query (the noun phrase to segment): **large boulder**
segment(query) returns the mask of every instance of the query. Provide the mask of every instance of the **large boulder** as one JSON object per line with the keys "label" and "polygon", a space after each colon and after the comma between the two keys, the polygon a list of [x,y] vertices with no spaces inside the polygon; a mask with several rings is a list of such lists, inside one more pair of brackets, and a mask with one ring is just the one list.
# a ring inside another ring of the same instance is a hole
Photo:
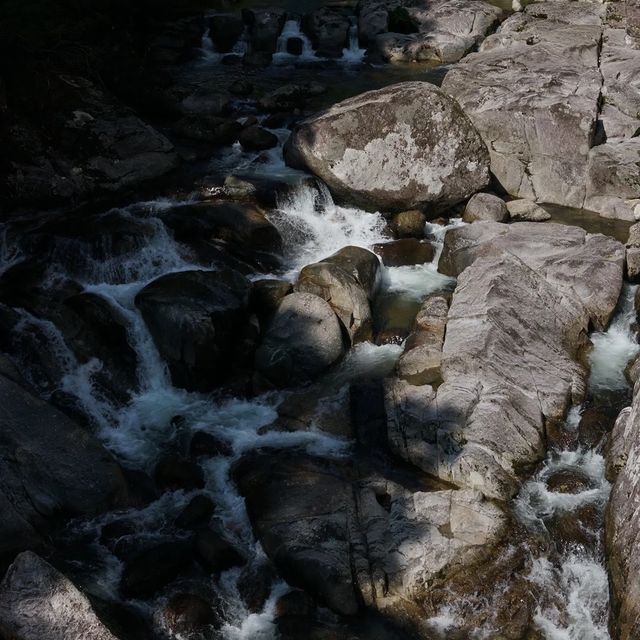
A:
{"label": "large boulder", "polygon": [[485,40],[477,53],[472,54],[448,72],[442,85],[443,90],[457,99],[484,139],[491,155],[491,171],[507,193],[516,197],[580,208],[585,203],[587,166],[596,126],[602,80],[598,64],[602,31],[603,6],[598,4],[543,2],[530,5],[504,22],[499,31]]}
{"label": "large boulder", "polygon": [[285,22],[286,14],[284,10],[280,9],[243,9],[242,14],[244,21],[249,26],[249,33],[251,49],[254,52],[263,52],[271,54],[276,52],[277,46],[277,41]]}
{"label": "large boulder", "polygon": [[248,325],[248,311],[250,284],[245,277],[229,268],[216,271],[185,271],[165,275],[148,284],[135,298],[135,303],[141,312],[160,354],[167,363],[174,385],[190,390],[209,391],[234,375],[234,365],[238,365],[237,356]]}
{"label": "large boulder", "polygon": [[606,516],[606,547],[610,581],[612,612],[611,617],[613,636],[620,640],[632,640],[640,635],[640,552],[637,542],[640,531],[640,479],[638,475],[640,448],[640,396],[638,384],[636,382],[632,407],[623,410],[618,418],[612,433],[607,459],[608,475],[613,484]]}
{"label": "large boulder", "polygon": [[299,168],[305,167],[322,179],[336,195],[365,207],[389,210],[402,210],[426,207],[435,212],[448,208],[487,186],[489,157],[487,149],[473,126],[456,103],[432,84],[421,82],[406,82],[362,94],[339,103],[322,113],[300,123],[293,132],[285,146],[285,158],[288,163]]}
{"label": "large boulder", "polygon": [[343,356],[344,346],[341,326],[331,306],[321,297],[309,293],[297,292],[284,297],[268,327],[262,343],[256,352],[255,365],[259,382],[277,387],[285,387],[299,385],[315,379]]}
{"label": "large boulder", "polygon": [[350,23],[348,16],[341,11],[328,7],[322,7],[303,17],[302,28],[309,37],[318,55],[325,57],[341,57],[344,48],[348,47]]}
{"label": "large boulder", "polygon": [[0,586],[0,636],[15,640],[118,640],[100,620],[95,613],[89,600],[70,580],[41,558],[32,552],[23,552],[15,560],[8,570]]}
{"label": "large boulder", "polygon": [[389,383],[387,393],[388,435],[392,449],[401,457],[433,475],[461,487],[479,490],[486,496],[504,500],[513,497],[520,485],[520,469],[536,463],[545,453],[545,431],[562,420],[569,406],[581,402],[585,393],[587,372],[579,360],[591,326],[604,327],[612,316],[622,285],[623,245],[605,236],[589,236],[579,229],[551,224],[536,234],[534,223],[478,223],[448,232],[454,240],[447,240],[441,263],[458,265],[448,273],[459,276],[448,315],[441,365],[442,384],[437,389]]}
{"label": "large boulder", "polygon": [[326,300],[334,310],[353,343],[371,339],[372,330],[372,317],[370,303],[376,292],[379,279],[379,261],[375,254],[365,249],[351,246],[344,248],[320,262],[306,266],[301,271],[295,289],[299,291],[314,294]]}
{"label": "large boulder", "polygon": [[245,498],[249,517],[266,553],[289,584],[303,589],[323,605],[342,615],[354,615],[368,606],[381,609],[398,604],[399,597],[407,606],[428,596],[429,583],[437,576],[445,576],[457,567],[471,566],[498,543],[507,522],[501,509],[472,491],[441,490],[412,492],[388,477],[358,475],[356,466],[340,461],[328,461],[295,451],[265,451],[245,458],[234,468],[234,475]]}
{"label": "large boulder", "polygon": [[21,550],[38,546],[49,529],[64,517],[94,515],[126,502],[127,490],[122,471],[104,447],[91,435],[70,420],[61,412],[8,379],[0,376],[0,430],[2,437],[0,444],[0,500],[3,515],[0,525],[0,558]]}
{"label": "large boulder", "polygon": [[438,3],[415,0],[400,3],[396,0],[360,0],[360,19],[364,39],[370,42],[373,32],[378,31],[374,39],[374,49],[381,53],[384,58],[394,61],[436,61],[446,63],[457,62],[467,53],[477,47],[498,23],[503,13],[501,9],[488,2],[473,0],[447,0]]}

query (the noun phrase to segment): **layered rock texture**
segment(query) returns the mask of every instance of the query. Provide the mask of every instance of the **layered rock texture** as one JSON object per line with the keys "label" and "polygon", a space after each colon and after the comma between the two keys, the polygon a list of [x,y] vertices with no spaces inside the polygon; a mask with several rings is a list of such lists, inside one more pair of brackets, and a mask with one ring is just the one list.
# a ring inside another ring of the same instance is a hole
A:
{"label": "layered rock texture", "polygon": [[640,94],[635,81],[638,53],[626,35],[626,3],[614,4],[542,2],[530,5],[504,22],[496,33],[485,40],[477,53],[473,53],[448,73],[442,88],[457,99],[479,130],[490,151],[492,173],[510,195],[531,200],[593,210],[607,217],[634,219],[640,191],[637,178],[638,147],[637,138]]}

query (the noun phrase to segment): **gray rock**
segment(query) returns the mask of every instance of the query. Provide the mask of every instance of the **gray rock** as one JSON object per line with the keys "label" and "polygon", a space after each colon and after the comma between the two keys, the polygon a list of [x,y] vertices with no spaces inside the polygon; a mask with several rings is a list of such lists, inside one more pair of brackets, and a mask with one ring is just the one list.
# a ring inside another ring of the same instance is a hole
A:
{"label": "gray rock", "polygon": [[423,238],[425,234],[425,228],[426,216],[419,210],[400,211],[391,218],[390,226],[397,238]]}
{"label": "gray rock", "polygon": [[268,328],[262,343],[256,353],[255,365],[258,379],[265,384],[281,387],[299,385],[316,378],[334,364],[343,356],[344,350],[341,325],[332,308],[326,301],[319,297],[308,293],[296,292],[285,297],[280,304]]}
{"label": "gray rock", "polygon": [[442,353],[448,310],[447,300],[442,296],[435,295],[429,298],[424,302],[417,315],[413,331],[408,338],[405,344],[404,351],[397,365],[398,377],[415,385],[435,384],[440,378],[440,370]]}
{"label": "gray rock", "polygon": [[[457,62],[467,53],[480,44],[488,33],[495,27],[502,15],[502,10],[488,2],[464,0],[447,0],[437,3],[428,3],[413,1],[399,3],[395,0],[361,0],[360,5],[360,32],[362,41],[369,42],[375,38],[375,49],[387,59],[393,61],[423,61],[430,60],[446,63]],[[392,20],[397,14],[400,3],[406,16],[407,25],[413,28],[403,28],[402,33],[385,33],[389,31],[400,30],[402,26],[396,27]]]}
{"label": "gray rock", "polygon": [[606,546],[610,583],[612,613],[611,617],[613,636],[622,640],[631,640],[640,634],[640,554],[637,544],[637,539],[640,528],[640,479],[637,462],[639,453],[640,433],[640,394],[636,383],[632,406],[623,410],[619,416],[611,435],[607,460],[608,478],[614,482],[606,515]]}
{"label": "gray rock", "polygon": [[464,221],[470,223],[478,221],[485,221],[504,222],[508,220],[509,216],[509,211],[505,202],[499,197],[489,193],[477,193],[468,202],[465,208],[463,216]]}
{"label": "gray rock", "polygon": [[34,553],[26,552],[20,554],[9,568],[0,586],[0,633],[15,640],[118,640],[99,619],[93,609],[89,600],[71,581]]}
{"label": "gray rock", "polygon": [[301,168],[306,167],[327,183],[330,189],[339,196],[366,207],[399,210],[425,207],[435,212],[445,209],[469,197],[488,184],[488,152],[476,131],[456,103],[431,84],[418,82],[406,82],[360,95],[337,104],[319,115],[306,120],[296,127],[285,147],[285,158],[290,165]]}
{"label": "gray rock", "polygon": [[248,304],[250,284],[241,274],[229,269],[216,271],[185,271],[162,276],[144,287],[136,297],[135,302],[141,312],[160,354],[167,363],[174,385],[187,389],[205,391],[212,389],[231,377],[238,362],[237,354],[240,342],[248,323]]}
{"label": "gray rock", "polygon": [[278,38],[283,28],[286,17],[285,11],[280,9],[265,9],[263,10],[243,9],[242,13],[244,21],[249,27],[251,48],[253,52],[263,52],[271,54],[276,52]]}
{"label": "gray rock", "polygon": [[277,136],[263,127],[257,125],[253,125],[246,128],[241,131],[239,137],[240,143],[244,149],[259,151],[266,150],[277,146],[278,142]]}
{"label": "gray rock", "polygon": [[209,31],[209,35],[217,51],[221,53],[226,53],[230,52],[243,33],[244,29],[244,24],[240,13],[218,13],[208,17]]}
{"label": "gray rock", "polygon": [[510,218],[515,221],[543,222],[548,220],[552,217],[545,209],[531,201],[523,199],[507,202],[506,205]]}
{"label": "gray rock", "polygon": [[308,14],[303,18],[302,25],[303,30],[309,37],[318,55],[325,57],[340,57],[344,48],[348,46],[350,23],[348,16],[341,11],[330,7],[322,7]]}
{"label": "gray rock", "polygon": [[0,554],[4,556],[43,544],[42,537],[60,516],[90,516],[127,503],[127,489],[121,469],[97,439],[74,423],[61,412],[8,379],[0,376],[0,429],[2,436],[0,447],[0,503],[3,515],[0,525]]}
{"label": "gray rock", "polygon": [[329,303],[341,322],[352,343],[370,340],[372,333],[372,317],[370,303],[377,289],[379,278],[379,261],[376,255],[368,250],[357,247],[346,247],[320,262],[309,265],[301,270],[295,290],[308,293],[321,297]]}
{"label": "gray rock", "polygon": [[626,254],[627,276],[630,281],[637,282],[640,278],[640,223],[633,224],[629,231],[629,236],[626,247]]}
{"label": "gray rock", "polygon": [[455,97],[472,120],[488,146],[491,156],[491,171],[502,186],[511,196],[580,208],[585,200],[587,166],[597,117],[601,83],[598,58],[602,26],[603,7],[598,4],[543,2],[527,6],[524,12],[516,14],[505,21],[499,31],[485,40],[478,53],[472,54],[449,71],[442,85],[443,90]]}

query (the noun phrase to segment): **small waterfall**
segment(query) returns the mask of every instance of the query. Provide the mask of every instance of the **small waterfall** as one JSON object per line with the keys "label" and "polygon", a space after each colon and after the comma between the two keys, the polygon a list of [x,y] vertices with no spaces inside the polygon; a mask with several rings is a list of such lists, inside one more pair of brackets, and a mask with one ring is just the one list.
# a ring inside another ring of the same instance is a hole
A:
{"label": "small waterfall", "polygon": [[245,26],[242,34],[231,50],[231,54],[235,55],[244,56],[248,52],[249,46],[250,37],[249,32],[249,27]]}
{"label": "small waterfall", "polygon": [[359,39],[357,18],[351,15],[350,20],[351,24],[349,30],[349,44],[348,48],[343,49],[342,57],[341,60],[345,63],[350,65],[355,64],[361,64],[366,53],[366,49],[360,48]]}
{"label": "small waterfall", "polygon": [[[308,37],[302,32],[300,19],[288,19],[285,24],[277,42],[277,50],[274,56],[274,62],[282,64],[294,61],[303,61],[318,60],[316,54]],[[301,43],[302,47],[300,53],[289,53],[289,39],[298,39]]]}
{"label": "small waterfall", "polygon": [[217,63],[222,59],[223,55],[217,51],[210,35],[210,30],[208,27],[202,36],[200,49],[202,58],[201,62],[205,64],[212,64]]}
{"label": "small waterfall", "polygon": [[612,390],[617,391],[627,389],[628,383],[624,373],[627,365],[640,351],[640,345],[632,331],[631,326],[636,322],[635,297],[639,285],[625,284],[620,299],[617,312],[607,331],[594,333],[591,337],[593,348],[589,356],[589,361],[591,368],[590,387],[595,390]]}

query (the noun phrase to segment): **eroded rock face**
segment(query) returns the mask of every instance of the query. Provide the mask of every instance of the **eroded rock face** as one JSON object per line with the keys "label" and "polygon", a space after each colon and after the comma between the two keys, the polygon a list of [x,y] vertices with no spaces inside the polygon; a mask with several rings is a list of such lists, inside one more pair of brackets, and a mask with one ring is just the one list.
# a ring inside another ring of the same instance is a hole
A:
{"label": "eroded rock face", "polygon": [[370,303],[377,289],[379,278],[379,260],[373,252],[357,247],[345,247],[333,255],[320,262],[303,267],[295,287],[297,291],[314,294],[326,300],[332,307],[353,343],[370,339],[372,331],[372,317]]}
{"label": "eroded rock face", "polygon": [[545,424],[560,420],[569,406],[584,397],[586,372],[578,362],[579,350],[586,344],[589,325],[605,326],[613,313],[622,284],[623,246],[605,236],[587,236],[582,230],[550,224],[536,235],[536,224],[477,223],[448,233],[441,263],[458,266],[446,273],[460,276],[448,314],[441,366],[442,383],[436,393],[430,386],[416,387],[390,382],[387,389],[388,438],[393,452],[427,472],[462,487],[477,489],[485,495],[500,499],[510,499],[520,487],[519,470],[538,461],[545,451]]}
{"label": "eroded rock face", "polygon": [[613,613],[611,617],[614,637],[620,640],[631,640],[640,634],[640,556],[637,540],[640,527],[640,446],[640,391],[636,382],[632,406],[622,411],[611,434],[610,447],[607,458],[608,476],[613,483],[606,518],[606,543]]}
{"label": "eroded rock face", "polygon": [[386,59],[396,61],[419,61],[432,60],[449,63],[458,61],[468,52],[478,45],[499,21],[502,11],[497,7],[486,2],[465,0],[449,0],[437,3],[427,3],[414,0],[403,2],[396,0],[362,0],[359,4],[359,23],[361,40],[366,43],[374,42],[374,49],[380,52]]}
{"label": "eroded rock face", "polygon": [[126,502],[127,491],[122,471],[104,447],[91,435],[78,426],[58,410],[6,378],[0,376],[0,428],[2,435],[0,446],[0,476],[1,484],[0,503],[3,515],[0,525],[0,555],[4,556],[17,551],[38,546],[43,542],[42,535],[48,531],[56,517],[93,515]]}
{"label": "eroded rock face", "polygon": [[355,615],[366,605],[383,609],[396,601],[398,597],[419,600],[425,597],[430,579],[453,566],[476,561],[498,541],[504,530],[505,518],[501,510],[472,491],[409,491],[397,483],[374,476],[360,477],[355,468],[341,462],[330,462],[301,453],[280,451],[251,455],[236,466],[235,476],[246,499],[250,518],[267,554],[290,584],[304,589],[322,604],[343,615]]}
{"label": "eroded rock face", "polygon": [[344,349],[341,325],[331,306],[321,297],[309,293],[295,292],[283,298],[267,330],[262,343],[256,353],[255,367],[258,378],[264,383],[278,387],[284,387],[303,384],[316,378],[342,357]]}
{"label": "eroded rock face", "polygon": [[474,123],[489,148],[492,173],[511,196],[581,208],[585,198],[588,159],[596,125],[601,84],[598,57],[602,26],[603,9],[601,5],[590,3],[564,3],[544,2],[534,4],[505,21],[498,32],[485,40],[478,53],[472,54],[449,71],[442,85],[443,90],[455,97]]}
{"label": "eroded rock face", "polygon": [[34,553],[26,552],[20,554],[9,568],[0,586],[0,632],[4,636],[17,640],[118,640],[96,615],[87,597],[75,587],[71,581]]}
{"label": "eroded rock face", "polygon": [[326,111],[303,122],[295,129],[285,147],[285,157],[288,163],[297,167],[305,167],[322,179],[336,195],[366,207],[394,210],[401,210],[426,207],[434,211],[442,210],[469,197],[488,185],[488,152],[476,131],[457,104],[433,85],[419,82],[408,82],[365,93],[337,104]]}

